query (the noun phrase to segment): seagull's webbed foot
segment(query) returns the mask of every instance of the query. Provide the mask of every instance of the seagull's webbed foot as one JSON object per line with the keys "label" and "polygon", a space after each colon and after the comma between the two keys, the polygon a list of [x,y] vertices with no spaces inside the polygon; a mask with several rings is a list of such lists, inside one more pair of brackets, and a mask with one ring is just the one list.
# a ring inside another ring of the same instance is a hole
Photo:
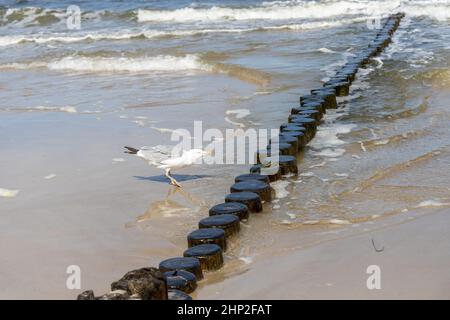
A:
{"label": "seagull's webbed foot", "polygon": [[181,187],[180,188],[182,187],[181,184],[180,184],[174,179],[172,179],[171,182],[171,184],[177,187]]}
{"label": "seagull's webbed foot", "polygon": [[170,173],[170,169],[166,169],[165,175],[170,179],[170,184],[178,187],[182,187],[181,186],[176,179],[171,176]]}

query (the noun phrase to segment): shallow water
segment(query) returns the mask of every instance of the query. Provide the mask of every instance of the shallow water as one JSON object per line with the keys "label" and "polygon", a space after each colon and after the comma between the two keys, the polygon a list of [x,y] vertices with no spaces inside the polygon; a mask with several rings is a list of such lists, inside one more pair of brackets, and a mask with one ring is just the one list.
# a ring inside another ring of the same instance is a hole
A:
{"label": "shallow water", "polygon": [[[0,1],[0,148],[0,187],[6,196],[0,197],[0,246],[2,254],[0,277],[8,289],[1,292],[0,298],[74,298],[78,292],[65,289],[66,267],[75,263],[82,268],[82,289],[94,288],[98,294],[107,290],[110,283],[132,268],[157,264],[161,260],[182,253],[186,245],[185,237],[207,213],[209,207],[224,200],[235,175],[248,172],[248,165],[198,165],[175,174],[186,188],[178,191],[167,185],[161,171],[123,153],[123,145],[170,145],[170,131],[179,127],[192,130],[194,121],[202,120],[204,128],[274,128],[286,121],[290,108],[298,104],[298,96],[320,86],[346,58],[366,46],[377,31],[367,28],[367,18],[403,10],[406,15],[389,48],[367,68],[360,70],[350,96],[340,101],[340,108],[327,114],[317,136],[299,159],[300,175],[277,185],[278,199],[265,206],[265,213],[244,224],[241,238],[235,239],[226,255],[226,266],[219,272],[208,275],[205,285],[251,269],[255,257],[275,254],[282,242],[285,251],[319,241],[327,231],[336,232],[346,227],[365,228],[363,224],[395,215],[407,215],[410,210],[428,210],[433,207],[446,207],[450,201],[449,179],[450,59],[450,1],[305,1],[249,2],[243,5],[236,1],[187,2],[104,1],[95,4],[78,1],[40,1],[38,6],[30,2]],[[65,12],[68,4],[79,4],[82,12],[81,30],[67,30]]]}

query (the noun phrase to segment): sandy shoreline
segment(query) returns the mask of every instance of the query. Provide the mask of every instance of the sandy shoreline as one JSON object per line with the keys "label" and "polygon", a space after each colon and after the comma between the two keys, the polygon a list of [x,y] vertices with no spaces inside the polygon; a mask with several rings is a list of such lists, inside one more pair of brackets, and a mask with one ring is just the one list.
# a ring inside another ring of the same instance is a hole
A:
{"label": "sandy shoreline", "polygon": [[[2,279],[11,290],[1,293],[3,299],[74,299],[80,291],[93,288],[98,293],[109,291],[109,284],[130,270],[145,266],[157,266],[161,260],[182,254],[186,247],[186,236],[207,213],[208,208],[223,201],[235,176],[249,169],[245,166],[200,166],[204,178],[195,179],[199,166],[179,172],[186,177],[184,192],[173,192],[160,171],[122,153],[122,147],[132,141],[138,145],[151,141],[161,141],[161,133],[146,127],[136,129],[133,123],[124,125],[119,117],[109,117],[110,125],[116,129],[95,131],[99,120],[85,115],[84,124],[75,122],[70,126],[57,122],[37,136],[16,136],[4,142],[5,150],[11,157],[0,159],[2,167],[16,169],[2,172],[4,181],[14,181],[21,191],[15,198],[2,199],[3,229],[0,249],[8,259],[3,264]],[[448,203],[448,176],[449,152],[432,153],[421,161],[411,161],[416,153],[408,153],[394,162],[389,162],[383,170],[388,175],[367,175],[368,162],[398,154],[398,148],[411,148],[419,154],[447,143],[444,135],[432,145],[417,143],[417,139],[408,139],[385,145],[382,150],[371,149],[366,153],[350,144],[344,157],[323,167],[309,167],[319,162],[307,150],[300,164],[302,172],[316,171],[317,176],[302,176],[300,183],[291,177],[287,197],[278,201],[279,209],[275,210],[274,204],[267,204],[263,214],[251,217],[243,226],[240,236],[231,244],[224,268],[215,274],[208,275],[193,296],[197,299],[221,299],[404,298],[446,298],[448,279],[445,268],[449,264],[446,207],[442,207],[433,215],[422,215],[436,209],[421,208],[366,222],[342,226],[304,226],[294,227],[281,223],[287,218],[286,213],[295,212],[302,222],[307,208],[319,218],[331,217],[328,210],[337,210],[340,204],[332,193],[364,185],[362,193],[343,192],[339,202],[347,208],[342,217],[360,212],[365,216],[408,207],[413,208],[424,201],[433,199]],[[368,264],[379,264],[382,269],[382,291],[370,291],[365,288]],[[82,290],[65,289],[66,267],[78,263],[82,268]],[[52,116],[41,114],[21,121],[32,131],[38,131]],[[348,172],[361,178],[342,181],[340,177],[330,183],[325,183],[316,177],[332,177],[337,172]],[[434,121],[434,131],[444,130],[447,124],[435,120],[439,115],[431,114],[429,122]],[[371,238],[386,249],[383,253],[374,253]],[[62,149],[56,142],[69,138],[71,142]],[[312,206],[311,199],[321,199],[319,207]],[[117,157],[123,157],[125,162],[113,162]],[[416,211],[419,219],[409,221]],[[16,141],[22,141],[22,148],[16,148]],[[51,172],[57,175],[51,179],[45,179]],[[350,154],[360,154],[360,159],[353,158]],[[77,166],[73,166],[73,159],[78,156]],[[97,141],[88,147],[86,141]],[[341,187],[333,190],[333,184]]]}
{"label": "sandy shoreline", "polygon": [[[450,224],[450,209],[429,209],[419,215],[418,211],[413,219],[396,217],[388,220],[392,221],[379,221],[371,225],[372,230],[359,234],[353,230],[347,235],[302,249],[296,249],[275,258],[267,256],[255,260],[247,272],[225,280],[220,283],[210,284],[202,287],[198,294],[198,299],[380,299],[450,299],[450,276],[447,269],[450,264],[450,244],[448,231]],[[381,269],[381,290],[367,290],[366,283],[368,276],[365,269],[370,265],[378,265]],[[372,244],[373,238],[378,249],[384,248],[384,252],[376,252]],[[411,212],[410,217],[415,215]]]}

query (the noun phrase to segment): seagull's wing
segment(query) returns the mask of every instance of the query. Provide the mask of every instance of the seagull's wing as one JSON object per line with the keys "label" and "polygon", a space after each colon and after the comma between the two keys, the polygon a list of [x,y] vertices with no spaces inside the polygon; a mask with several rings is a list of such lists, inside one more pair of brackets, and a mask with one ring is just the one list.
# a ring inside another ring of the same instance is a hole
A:
{"label": "seagull's wing", "polygon": [[181,168],[187,165],[187,163],[185,163],[185,159],[182,157],[177,157],[173,158],[170,158],[166,160],[161,161],[161,165],[158,167],[163,169],[168,168]]}
{"label": "seagull's wing", "polygon": [[137,154],[140,157],[147,161],[151,164],[155,166],[159,166],[161,163],[170,158],[171,153],[171,149],[170,147],[158,145],[159,146],[149,147],[142,147]]}

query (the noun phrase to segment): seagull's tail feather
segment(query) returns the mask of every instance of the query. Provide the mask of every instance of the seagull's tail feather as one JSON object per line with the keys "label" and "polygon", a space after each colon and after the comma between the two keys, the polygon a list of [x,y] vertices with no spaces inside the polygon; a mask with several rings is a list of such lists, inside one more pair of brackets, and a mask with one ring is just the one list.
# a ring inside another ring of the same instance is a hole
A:
{"label": "seagull's tail feather", "polygon": [[139,150],[135,148],[126,146],[124,148],[128,150],[129,151],[123,151],[126,153],[133,154],[137,154],[137,153]]}

